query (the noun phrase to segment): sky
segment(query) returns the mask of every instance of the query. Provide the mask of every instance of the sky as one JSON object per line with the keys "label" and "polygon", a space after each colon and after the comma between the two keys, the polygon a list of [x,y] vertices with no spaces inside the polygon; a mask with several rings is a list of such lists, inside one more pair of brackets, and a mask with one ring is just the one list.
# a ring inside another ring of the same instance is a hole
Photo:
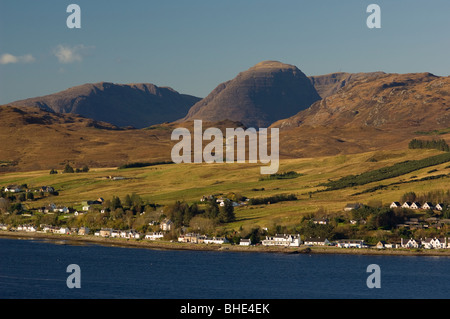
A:
{"label": "sky", "polygon": [[[369,1],[361,0],[229,0],[225,1],[209,0],[131,0],[127,1],[85,0],[0,0],[0,105],[17,100],[54,93],[77,85],[100,82],[127,83],[150,83],[160,86],[168,86],[181,93],[205,97],[219,84],[233,78],[239,73],[264,60],[274,60],[295,65],[308,76],[340,72],[362,72],[383,71],[389,73],[429,72],[442,76],[450,76],[450,0],[373,0]],[[381,15],[381,28],[369,28],[366,22],[371,13],[366,11],[371,3],[379,4]],[[77,4],[80,8],[81,28],[68,28],[66,21],[71,14],[65,11],[70,4]]]}

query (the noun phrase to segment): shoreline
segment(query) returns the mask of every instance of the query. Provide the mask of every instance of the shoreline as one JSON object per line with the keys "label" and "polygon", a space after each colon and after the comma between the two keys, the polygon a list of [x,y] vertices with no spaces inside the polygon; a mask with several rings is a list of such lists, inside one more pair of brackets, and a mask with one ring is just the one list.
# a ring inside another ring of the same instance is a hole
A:
{"label": "shoreline", "polygon": [[89,235],[82,236],[78,235],[50,234],[46,233],[13,231],[0,231],[0,238],[19,239],[25,239],[29,240],[36,239],[44,239],[57,242],[64,241],[64,244],[72,245],[79,244],[93,244],[112,247],[135,248],[160,250],[199,251],[236,252],[262,253],[299,254],[336,254],[359,255],[384,256],[409,256],[450,257],[450,249],[442,249],[438,250],[434,249],[401,249],[353,248],[342,248],[326,246],[304,246],[294,247],[256,246],[245,246],[226,244],[199,244],[159,241],[138,240],[118,238],[106,238]]}

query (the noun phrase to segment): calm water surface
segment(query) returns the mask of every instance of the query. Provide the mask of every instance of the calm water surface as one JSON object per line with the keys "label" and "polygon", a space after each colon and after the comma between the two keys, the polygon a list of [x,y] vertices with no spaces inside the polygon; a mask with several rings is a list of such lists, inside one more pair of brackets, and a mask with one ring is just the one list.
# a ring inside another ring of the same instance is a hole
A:
{"label": "calm water surface", "polygon": [[[293,255],[266,253],[209,252],[199,251],[170,251],[90,245],[75,246],[62,242],[39,240],[0,239],[0,298],[25,298],[104,299],[108,298],[183,299],[316,299],[320,298],[343,299],[400,299],[418,298],[447,299],[450,295],[450,257],[368,256],[336,255]],[[369,275],[366,271],[369,264],[378,264],[381,269],[381,289],[369,289],[365,283]],[[69,264],[78,264],[81,270],[81,288],[69,289],[65,283],[69,274],[65,271]]]}

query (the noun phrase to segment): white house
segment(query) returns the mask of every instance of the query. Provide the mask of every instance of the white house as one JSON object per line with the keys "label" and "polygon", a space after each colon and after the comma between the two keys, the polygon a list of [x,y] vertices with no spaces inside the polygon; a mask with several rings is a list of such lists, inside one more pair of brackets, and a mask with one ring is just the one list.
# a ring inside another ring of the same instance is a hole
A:
{"label": "white house", "polygon": [[337,247],[342,248],[364,248],[368,246],[364,245],[364,241],[359,239],[346,239],[344,240],[339,240],[337,243]]}
{"label": "white house", "polygon": [[141,234],[138,232],[134,230],[130,230],[128,233],[128,238],[135,239],[139,239],[141,238]]}
{"label": "white house", "polygon": [[361,203],[349,203],[344,207],[344,211],[349,211],[353,210],[358,209],[363,206]]}
{"label": "white house", "polygon": [[7,186],[4,190],[6,192],[16,193],[21,192],[21,190],[19,186],[17,185],[11,185]]}
{"label": "white house", "polygon": [[391,209],[398,208],[402,207],[403,206],[399,203],[401,202],[392,202],[390,206]]}
{"label": "white house", "polygon": [[251,244],[251,240],[249,239],[241,239],[240,241],[240,245],[243,246],[250,246]]}
{"label": "white house", "polygon": [[35,230],[37,230],[35,226],[31,225],[19,225],[17,228],[18,231],[35,232],[37,231]]}
{"label": "white house", "polygon": [[425,238],[421,243],[424,248],[429,249],[435,249],[446,248],[448,247],[447,238],[438,238],[434,237],[436,238]]}
{"label": "white house", "polygon": [[140,233],[139,233],[134,230],[128,230],[124,231],[118,231],[118,235],[116,235],[114,231],[112,234],[112,237],[118,237],[130,239],[139,239],[140,237]]}
{"label": "white house", "polygon": [[204,239],[204,243],[207,244],[221,244],[228,243],[228,240],[226,238],[220,237],[217,238],[215,237],[211,238],[208,238]]}
{"label": "white house", "polygon": [[160,229],[164,231],[170,231],[172,229],[173,223],[171,220],[166,218],[166,219],[163,220],[160,225]]}
{"label": "white house", "polygon": [[319,224],[324,225],[328,224],[329,220],[326,218],[320,218],[318,219],[313,219],[313,223],[315,224]]}
{"label": "white house", "polygon": [[120,231],[118,230],[112,230],[111,233],[110,237],[111,236],[113,238],[120,237]]}
{"label": "white house", "polygon": [[145,239],[152,240],[156,240],[160,239],[164,237],[164,234],[161,232],[153,232],[149,233],[145,235]]}
{"label": "white house", "polygon": [[325,238],[326,239],[320,238],[306,238],[308,239],[304,239],[303,244],[309,246],[324,246],[329,245],[331,244],[329,240]]}
{"label": "white house", "polygon": [[434,207],[432,203],[430,202],[426,202],[422,205],[422,209],[425,209],[430,210],[434,209]]}
{"label": "white house", "polygon": [[62,227],[59,229],[59,233],[62,234],[70,234],[71,230],[70,232],[70,228],[66,227]]}
{"label": "white house", "polygon": [[418,248],[419,246],[419,242],[412,238],[408,240],[401,238],[401,247],[404,248]]}
{"label": "white house", "polygon": [[411,202],[406,201],[402,206],[402,208],[406,208],[410,209],[412,204]]}
{"label": "white house", "polygon": [[230,200],[226,198],[222,198],[222,197],[218,199],[216,199],[217,204],[218,202],[219,204],[219,206],[225,206],[225,203],[230,201]]}
{"label": "white house", "polygon": [[69,213],[69,208],[65,206],[56,206],[54,210],[54,212],[58,212],[65,213],[65,214]]}
{"label": "white house", "polygon": [[419,209],[421,208],[421,204],[418,202],[413,202],[410,206],[411,209]]}
{"label": "white house", "polygon": [[300,246],[301,241],[300,236],[299,234],[295,235],[285,234],[275,234],[277,235],[271,237],[267,236],[266,235],[266,239],[262,241],[262,245],[269,246],[296,246],[296,247]]}
{"label": "white house", "polygon": [[437,210],[441,211],[445,209],[445,205],[443,203],[439,203],[435,206],[436,210]]}

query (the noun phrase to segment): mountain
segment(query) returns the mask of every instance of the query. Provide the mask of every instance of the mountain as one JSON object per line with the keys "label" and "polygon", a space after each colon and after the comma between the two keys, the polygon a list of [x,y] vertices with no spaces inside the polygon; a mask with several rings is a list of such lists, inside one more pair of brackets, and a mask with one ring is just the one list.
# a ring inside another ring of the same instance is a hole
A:
{"label": "mountain", "polygon": [[[380,74],[353,76],[342,85],[333,80],[322,81],[322,87],[337,85],[341,86],[335,93],[316,101],[309,107],[277,121],[270,126],[280,128],[279,150],[281,158],[315,157],[340,154],[345,155],[370,151],[384,151],[387,157],[392,150],[406,149],[412,138],[426,139],[443,138],[450,144],[450,77],[441,77],[428,73],[394,74]],[[171,132],[178,127],[185,127],[192,133],[193,121],[179,121],[154,125],[140,129],[131,129],[70,113],[60,113],[44,107],[14,105],[0,105],[0,171],[51,169],[61,170],[67,162],[76,167],[111,167],[133,162],[153,162],[170,160],[172,147],[179,141],[171,141]],[[263,96],[272,97],[278,94],[270,94],[270,88],[279,93],[283,81],[274,79],[301,77],[296,68],[275,62],[265,62],[240,74],[237,78],[248,78],[250,73],[256,76],[246,84],[262,83],[271,84],[266,86],[243,86],[241,92],[248,92],[241,96],[237,86],[233,91],[245,101],[254,101]],[[204,118],[203,129],[216,126],[224,132],[226,127],[240,127],[240,123],[228,121],[210,121]],[[221,92],[237,85],[235,79],[223,84],[223,88],[214,96],[213,92],[206,99],[211,98],[209,105],[215,103]],[[286,84],[286,93],[304,90],[305,86],[292,85],[292,81]],[[277,103],[268,104],[260,103],[258,107],[266,106],[271,110],[281,109]],[[311,81],[303,75],[302,79],[312,87]],[[256,77],[258,67],[265,76]],[[220,120],[227,117],[221,115]]]}
{"label": "mountain", "polygon": [[80,85],[54,94],[22,100],[10,103],[12,105],[40,107],[45,110],[61,113],[71,113],[80,115],[100,121],[108,122],[118,126],[133,126],[137,128],[141,128],[160,123],[173,121],[185,116],[190,107],[201,99],[196,97],[179,93],[170,88],[157,86],[152,84],[116,84],[105,82]]}
{"label": "mountain", "polygon": [[322,99],[334,94],[340,89],[351,82],[369,80],[373,77],[381,76],[385,74],[384,72],[353,73],[338,72],[324,75],[312,76],[308,76],[311,82]]}
{"label": "mountain", "polygon": [[[450,77],[441,77],[428,73],[413,73],[409,74],[382,74],[353,81],[345,85],[335,93],[316,102],[307,109],[302,111],[291,117],[275,122],[270,126],[280,128],[280,153],[282,148],[286,149],[292,156],[306,156],[313,154],[329,155],[343,153],[367,151],[377,149],[391,149],[407,147],[408,142],[413,138],[418,136],[424,138],[417,132],[428,132],[450,128]],[[439,138],[448,138],[447,135],[439,135]]]}
{"label": "mountain", "polygon": [[249,127],[266,127],[277,120],[291,116],[308,107],[320,98],[310,81],[297,67],[275,61],[263,61],[245,71],[238,74],[234,79],[220,84],[205,98],[195,104],[181,121],[187,121],[198,119],[212,122],[227,119],[240,122]]}
{"label": "mountain", "polygon": [[344,125],[382,127],[386,126],[431,128],[444,128],[450,126],[450,77],[439,77],[429,73],[415,73],[411,74],[386,74],[359,81],[349,83],[334,94],[314,103],[311,107],[298,113],[290,118],[279,121],[272,126],[284,128],[302,125],[317,126],[346,126]]}

